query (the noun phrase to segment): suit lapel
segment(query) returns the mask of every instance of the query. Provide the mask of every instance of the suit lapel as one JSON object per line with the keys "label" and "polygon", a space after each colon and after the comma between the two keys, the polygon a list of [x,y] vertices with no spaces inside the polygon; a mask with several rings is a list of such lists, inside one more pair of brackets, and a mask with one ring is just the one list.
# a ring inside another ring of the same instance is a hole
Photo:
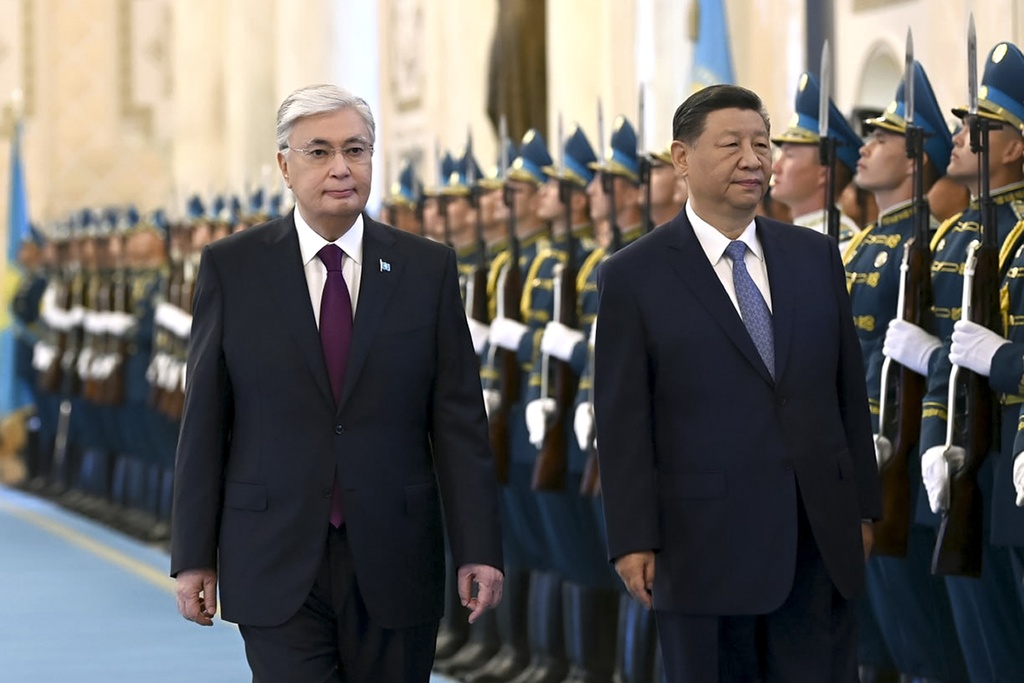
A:
{"label": "suit lapel", "polygon": [[674,270],[696,299],[708,312],[738,349],[769,384],[773,381],[734,305],[726,292],[699,242],[685,213],[681,212],[671,223],[658,229],[672,231],[668,238],[670,249],[666,253]]}
{"label": "suit lapel", "polygon": [[775,354],[775,377],[782,378],[785,369],[794,321],[795,311],[793,302],[797,299],[797,284],[792,275],[796,270],[795,265],[781,240],[777,226],[768,224],[764,219],[756,219],[757,233],[763,249],[767,265],[769,284],[771,293]]}
{"label": "suit lapel", "polygon": [[395,241],[383,226],[364,215],[363,261],[359,292],[353,328],[352,340],[339,410],[350,397],[359,374],[365,362],[388,302],[402,273],[404,265],[394,247]]}
{"label": "suit lapel", "polygon": [[310,302],[310,296],[301,258],[296,230],[293,217],[289,215],[268,226],[266,261],[263,271],[275,280],[270,288],[273,303],[285,321],[288,329],[299,346],[301,355],[306,361],[318,387],[327,400],[334,401],[316,322]]}

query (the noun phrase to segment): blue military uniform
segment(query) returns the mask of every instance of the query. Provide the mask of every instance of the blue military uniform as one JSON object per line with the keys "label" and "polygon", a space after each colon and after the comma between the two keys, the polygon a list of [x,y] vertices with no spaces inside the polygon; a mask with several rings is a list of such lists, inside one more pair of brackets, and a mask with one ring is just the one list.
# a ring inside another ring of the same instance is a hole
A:
{"label": "blue military uniform", "polygon": [[[892,557],[874,553],[867,566],[867,593],[881,632],[898,669],[904,673],[945,681],[962,680],[965,676],[944,583],[930,574],[931,555],[936,533],[931,526],[911,523],[906,557]],[[897,315],[897,298],[901,277],[900,266],[907,241],[913,236],[915,215],[911,199],[886,208],[876,221],[854,238],[844,256],[852,310],[864,360],[869,401],[874,431],[878,434],[883,340],[888,324]],[[926,132],[925,153],[940,176],[945,174],[953,143],[922,66],[914,62],[916,124]],[[865,122],[869,129],[875,127],[901,135],[906,134],[904,85],[901,81],[894,101],[880,117]],[[913,458],[909,464],[911,510],[918,504],[921,489],[920,466]],[[862,621],[868,624],[868,629],[862,629],[861,648],[862,660],[871,661],[870,616],[862,614]]]}
{"label": "blue military uniform", "polygon": [[[984,512],[983,527],[986,537],[982,559],[982,574],[980,578],[948,576],[946,582],[968,671],[972,680],[1024,680],[1024,663],[1016,650],[1024,636],[1024,612],[1017,603],[1008,609],[1007,597],[1019,588],[1019,580],[1014,579],[1010,549],[991,545],[987,540],[992,523],[993,475],[1002,456],[998,451],[989,455],[977,476],[983,497],[989,503]],[[946,420],[954,417],[948,406],[949,353],[954,322],[960,318],[963,282],[963,268],[969,243],[982,238],[981,216],[976,200],[966,211],[943,224],[932,240],[933,258],[932,272],[933,306],[937,334],[943,345],[931,358],[928,371],[928,388],[922,407],[921,452],[945,443]],[[982,115],[1018,126],[1024,109],[1024,97],[1012,98],[1008,93],[1023,95],[1024,61],[1016,48],[1004,43],[992,50],[986,66],[979,105]],[[1000,273],[1007,274],[1010,262],[1021,246],[1024,226],[1021,222],[1024,185],[996,188],[991,194],[996,206],[997,242],[1000,246]],[[1016,411],[1008,406],[1003,412],[1003,422],[1016,423]],[[919,510],[920,517],[936,520],[929,510]],[[1003,433],[1012,434],[1013,427],[1006,426]],[[959,116],[964,110],[953,110]]]}

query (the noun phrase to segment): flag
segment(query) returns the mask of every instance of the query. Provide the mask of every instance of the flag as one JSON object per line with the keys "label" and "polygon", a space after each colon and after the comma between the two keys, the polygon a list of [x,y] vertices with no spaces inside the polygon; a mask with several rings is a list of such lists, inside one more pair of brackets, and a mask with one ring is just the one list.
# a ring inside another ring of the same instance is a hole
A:
{"label": "flag", "polygon": [[21,152],[22,122],[17,117],[11,144],[9,183],[9,213],[3,298],[3,309],[0,313],[0,419],[31,402],[31,395],[16,374],[15,350],[16,342],[13,326],[8,308],[17,290],[19,278],[18,254],[23,240],[29,236],[29,221]]}
{"label": "flag", "polygon": [[707,86],[721,83],[734,84],[734,78],[727,21],[724,8],[724,0],[692,0],[691,37],[694,43],[690,91],[695,92]]}

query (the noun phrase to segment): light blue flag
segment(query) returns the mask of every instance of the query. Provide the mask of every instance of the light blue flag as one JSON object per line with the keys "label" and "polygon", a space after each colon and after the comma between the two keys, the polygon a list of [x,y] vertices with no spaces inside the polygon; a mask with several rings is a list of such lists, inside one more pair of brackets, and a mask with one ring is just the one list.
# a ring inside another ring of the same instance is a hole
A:
{"label": "light blue flag", "polygon": [[27,386],[16,377],[15,350],[16,341],[10,313],[7,309],[17,290],[20,270],[17,260],[22,241],[29,236],[29,220],[21,153],[22,123],[17,120],[11,146],[10,169],[8,240],[6,251],[5,278],[3,285],[3,309],[0,313],[0,418],[30,403],[32,399]]}
{"label": "light blue flag", "polygon": [[724,7],[724,0],[693,0],[696,16],[691,18],[693,22],[694,44],[691,79],[691,92],[695,92],[707,86],[717,84],[734,84],[734,77],[727,20]]}

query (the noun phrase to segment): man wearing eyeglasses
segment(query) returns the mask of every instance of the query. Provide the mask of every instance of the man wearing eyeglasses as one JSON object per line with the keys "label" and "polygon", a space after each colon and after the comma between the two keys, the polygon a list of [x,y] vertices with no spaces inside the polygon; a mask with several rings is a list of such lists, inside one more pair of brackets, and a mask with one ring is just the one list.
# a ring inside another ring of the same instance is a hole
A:
{"label": "man wearing eyeglasses", "polygon": [[427,682],[443,600],[442,500],[462,599],[472,622],[501,599],[503,578],[495,476],[475,357],[460,300],[454,253],[447,247],[375,222],[364,214],[371,181],[374,121],[365,101],[334,85],[317,85],[294,91],[278,109],[278,165],[297,202],[293,213],[206,246],[197,279],[185,406],[177,454],[171,568],[182,616],[201,625],[212,625],[219,587],[224,619],[238,623],[254,678],[262,683],[294,681]]}

